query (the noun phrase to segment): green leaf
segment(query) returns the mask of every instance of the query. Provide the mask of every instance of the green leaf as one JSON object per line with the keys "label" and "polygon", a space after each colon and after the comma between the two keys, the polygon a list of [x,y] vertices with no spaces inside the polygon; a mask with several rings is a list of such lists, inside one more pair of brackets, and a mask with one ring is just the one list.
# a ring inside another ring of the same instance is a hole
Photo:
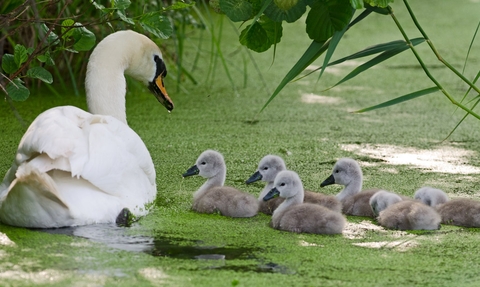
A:
{"label": "green leaf", "polygon": [[107,8],[101,4],[99,4],[92,0],[91,2],[95,8],[102,11],[103,12],[107,12]]}
{"label": "green leaf", "polygon": [[429,88],[422,90],[421,90],[405,95],[399,97],[389,101],[380,104],[356,111],[353,113],[361,113],[369,111],[386,107],[401,103],[410,100],[414,99],[421,96],[436,92],[440,90],[437,86]]}
{"label": "green leaf", "polygon": [[10,54],[4,54],[2,58],[2,68],[5,73],[9,74],[13,73],[19,69],[19,65],[17,65],[15,60],[14,55]]}
{"label": "green leaf", "polygon": [[246,21],[252,17],[252,4],[247,1],[243,0],[219,0],[219,4],[220,8],[230,19],[235,22],[242,21]]}
{"label": "green leaf", "polygon": [[319,81],[333,54],[338,44],[342,38],[347,29],[347,27],[346,27],[341,31],[336,31],[332,38],[328,47],[327,53],[326,53],[322,67],[319,75],[317,81]]}
{"label": "green leaf", "polygon": [[350,0],[350,1],[352,8],[357,9],[363,9],[364,7],[364,1],[362,0]]}
{"label": "green leaf", "polygon": [[44,55],[45,55],[46,59],[45,63],[46,63],[47,66],[54,66],[55,64],[55,63],[52,57],[51,56],[49,51],[46,51]]}
{"label": "green leaf", "polygon": [[259,20],[248,26],[240,33],[239,40],[241,44],[256,52],[263,52],[269,49],[272,45],[280,42],[282,35],[282,22],[275,22],[271,20],[265,16],[261,16]]}
{"label": "green leaf", "polygon": [[163,10],[167,11],[170,10],[177,10],[189,8],[195,5],[195,2],[189,3],[182,2],[178,1],[169,6],[163,8]]}
{"label": "green leaf", "polygon": [[[49,34],[47,38],[47,42],[52,45],[56,45],[60,43],[59,38],[52,30]],[[48,34],[49,29],[45,24],[42,24],[41,27],[44,36],[47,32]],[[39,33],[40,40],[41,39],[43,39],[43,37],[41,33]]]}
{"label": "green leaf", "polygon": [[287,11],[289,10],[297,4],[299,0],[274,0],[275,5],[281,9]]}
{"label": "green leaf", "polygon": [[[367,62],[363,64],[356,68],[346,76],[337,83],[330,88],[332,88],[346,81],[355,77],[359,74],[380,63],[406,50],[410,47],[405,41],[404,43],[390,49],[386,51]],[[423,38],[419,38],[419,40],[414,42],[412,40],[412,45],[415,46],[425,41]]]}
{"label": "green leaf", "polygon": [[113,3],[113,8],[118,9],[119,9],[123,10],[128,8],[131,4],[130,0],[114,0]]}
{"label": "green leaf", "polygon": [[164,16],[160,16],[158,12],[149,13],[143,14],[139,20],[140,25],[147,31],[162,39],[168,39],[172,35],[173,31],[172,25],[168,18]]}
{"label": "green leaf", "polygon": [[71,19],[67,19],[63,21],[61,25],[62,26],[61,31],[62,35],[62,39],[66,40],[73,35],[73,27],[75,23],[75,21]]}
{"label": "green leaf", "polygon": [[277,6],[273,0],[263,13],[272,20],[278,22],[285,21],[289,23],[293,22],[299,19],[306,11],[306,4],[303,0],[299,0],[296,5],[288,10],[284,10]]}
{"label": "green leaf", "polygon": [[[371,46],[366,48],[358,52],[354,53],[350,55],[329,63],[327,66],[332,66],[343,63],[343,62],[369,56],[393,49],[400,46],[403,46],[407,43],[403,40],[398,40]],[[416,45],[426,40],[423,38],[417,38],[409,40]],[[324,66],[318,68],[299,78],[300,79],[309,75],[312,73],[324,68]]]}
{"label": "green leaf", "polygon": [[74,40],[74,43],[73,48],[77,51],[88,51],[92,49],[95,45],[96,43],[96,38],[94,34],[86,28],[80,25],[82,24],[77,22],[76,24],[75,22],[75,28],[71,30],[72,32],[72,36]]}
{"label": "green leaf", "polygon": [[364,0],[364,2],[370,5],[370,6],[384,8],[388,6],[389,4],[394,2],[394,0]]}
{"label": "green leaf", "polygon": [[301,57],[282,80],[273,93],[262,108],[261,111],[263,111],[266,107],[278,94],[282,90],[284,86],[292,80],[314,61],[323,53],[327,50],[328,46],[328,42],[320,43],[313,41]]}
{"label": "green leaf", "polygon": [[317,1],[312,7],[306,19],[306,30],[309,37],[313,40],[320,42],[325,41],[331,37],[337,31],[341,31],[347,26],[351,19],[353,10],[348,0],[341,0],[337,1]]}
{"label": "green leaf", "polygon": [[135,24],[134,20],[126,16],[125,12],[122,10],[117,10],[116,13],[120,18],[123,21],[129,24],[134,25],[135,25]]}
{"label": "green leaf", "polygon": [[19,101],[24,101],[29,97],[30,91],[24,86],[22,81],[19,78],[15,78],[13,81],[8,83],[6,87],[6,89],[7,93],[12,100]]}
{"label": "green leaf", "polygon": [[27,76],[29,77],[38,79],[48,84],[50,84],[53,82],[53,78],[50,72],[49,72],[45,69],[42,67],[33,67],[27,71]]}
{"label": "green leaf", "polygon": [[24,63],[27,61],[28,57],[27,49],[22,45],[18,44],[14,46],[14,59],[17,66],[19,67]]}

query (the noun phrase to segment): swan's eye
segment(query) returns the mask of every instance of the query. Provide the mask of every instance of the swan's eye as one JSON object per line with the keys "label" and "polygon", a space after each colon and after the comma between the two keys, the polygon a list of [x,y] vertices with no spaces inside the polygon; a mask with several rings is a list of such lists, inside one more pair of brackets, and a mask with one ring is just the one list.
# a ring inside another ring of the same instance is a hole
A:
{"label": "swan's eye", "polygon": [[282,186],[282,187],[286,185],[285,183],[281,183],[280,186]]}
{"label": "swan's eye", "polygon": [[206,162],[204,161],[200,163],[202,164],[200,165],[206,165]]}
{"label": "swan's eye", "polygon": [[337,169],[336,171],[335,169],[335,173],[339,173],[341,171]]}
{"label": "swan's eye", "polygon": [[268,167],[264,167],[263,170],[268,170]]}

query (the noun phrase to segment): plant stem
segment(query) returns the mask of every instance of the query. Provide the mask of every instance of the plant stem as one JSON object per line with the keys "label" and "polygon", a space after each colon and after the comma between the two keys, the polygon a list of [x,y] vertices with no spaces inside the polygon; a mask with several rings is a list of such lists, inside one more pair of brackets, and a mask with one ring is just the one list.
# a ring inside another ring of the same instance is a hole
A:
{"label": "plant stem", "polygon": [[473,89],[479,93],[480,95],[480,88],[476,87],[473,83],[466,78],[450,64],[445,60],[442,58],[433,44],[433,43],[429,38],[417,20],[408,2],[408,0],[403,0],[404,3],[415,25],[420,32],[423,36],[433,52],[437,57],[439,61],[443,63],[446,66],[453,72]]}
{"label": "plant stem", "polygon": [[424,71],[429,78],[452,103],[453,104],[459,107],[473,116],[480,120],[480,116],[462,104],[458,102],[451,96],[449,92],[445,90],[441,84],[433,77],[421,58],[417,52],[414,46],[409,39],[406,33],[398,20],[395,16],[391,7],[389,6],[388,8],[390,16],[391,16],[404,38],[407,43]]}

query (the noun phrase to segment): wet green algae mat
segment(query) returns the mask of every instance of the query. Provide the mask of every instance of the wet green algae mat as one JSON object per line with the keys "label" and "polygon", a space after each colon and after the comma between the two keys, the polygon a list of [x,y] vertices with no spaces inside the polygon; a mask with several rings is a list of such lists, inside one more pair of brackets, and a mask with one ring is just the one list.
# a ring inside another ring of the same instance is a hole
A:
{"label": "wet green algae mat", "polygon": [[[408,52],[394,60],[327,92],[320,92],[348,73],[352,67],[347,65],[325,73],[323,82],[315,86],[316,76],[310,77],[288,86],[263,113],[257,113],[268,97],[253,68],[249,68],[249,83],[234,93],[222,71],[218,70],[213,84],[196,86],[186,83],[182,92],[176,92],[173,80],[167,78],[166,85],[177,107],[170,115],[146,92],[130,91],[127,97],[129,124],[142,138],[151,152],[157,171],[158,199],[152,212],[128,229],[108,225],[90,226],[44,232],[0,225],[0,286],[158,286],[268,286],[273,284],[287,286],[411,286],[415,285],[456,286],[477,286],[480,279],[478,254],[479,230],[442,225],[441,230],[430,232],[404,232],[383,230],[368,218],[350,217],[344,234],[336,236],[296,234],[274,230],[268,227],[269,217],[262,214],[245,220],[193,213],[190,209],[192,194],[204,181],[198,177],[182,179],[181,174],[194,163],[199,153],[209,148],[218,150],[224,154],[227,166],[227,184],[258,195],[264,184],[245,185],[244,181],[255,171],[259,160],[269,152],[282,156],[290,169],[297,171],[308,189],[319,190],[319,185],[329,174],[336,159],[347,156],[360,160],[364,173],[364,188],[380,187],[410,196],[419,186],[430,185],[443,189],[451,196],[479,197],[480,135],[479,122],[469,118],[447,142],[441,142],[461,117],[439,92],[414,101],[366,114],[348,113],[431,85]],[[412,3],[420,20],[446,59],[460,68],[476,24],[470,19],[478,19],[479,3],[465,1],[457,6],[447,1],[436,1],[439,11],[458,11],[447,18],[466,30],[457,29],[429,11],[427,6],[435,1]],[[267,83],[277,83],[302,52],[297,43],[309,43],[295,31],[304,27],[299,23],[284,30],[285,37],[277,50],[277,59],[271,68],[269,55],[254,55]],[[355,29],[365,29],[344,39],[338,53],[340,57],[372,44],[401,38],[390,20],[377,15]],[[5,175],[23,132],[5,102],[0,105],[0,174]],[[28,122],[48,107],[69,104],[85,108],[85,99],[68,96],[60,97],[32,95],[28,102],[16,104],[18,109]],[[463,86],[433,59],[429,62],[435,75],[457,94],[462,94]],[[471,53],[471,61],[466,73],[472,74],[480,61],[479,53]],[[320,191],[333,195],[341,189],[337,186],[330,186]],[[227,30],[223,43],[235,43],[235,36]],[[243,79],[243,74],[232,67],[233,79]],[[235,52],[236,47],[224,44],[225,54]],[[206,64],[196,72],[199,79],[207,72]],[[364,36],[380,26],[385,28],[369,38]],[[410,157],[420,159],[404,163],[394,159]],[[400,2],[394,5],[397,15],[404,10]],[[418,49],[428,56],[427,46]]]}

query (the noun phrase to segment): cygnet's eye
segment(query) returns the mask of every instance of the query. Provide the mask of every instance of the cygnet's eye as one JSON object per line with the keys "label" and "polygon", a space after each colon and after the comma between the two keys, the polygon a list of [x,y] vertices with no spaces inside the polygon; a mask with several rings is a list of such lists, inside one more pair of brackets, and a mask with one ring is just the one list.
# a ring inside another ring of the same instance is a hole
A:
{"label": "cygnet's eye", "polygon": [[200,163],[202,164],[200,165],[206,165],[206,162],[204,161]]}
{"label": "cygnet's eye", "polygon": [[339,173],[340,171],[341,170],[337,169],[336,168],[335,173]]}
{"label": "cygnet's eye", "polygon": [[266,165],[263,169],[264,170],[268,170],[269,169]]}
{"label": "cygnet's eye", "polygon": [[282,187],[286,185],[285,183],[281,183],[280,186],[282,186]]}

